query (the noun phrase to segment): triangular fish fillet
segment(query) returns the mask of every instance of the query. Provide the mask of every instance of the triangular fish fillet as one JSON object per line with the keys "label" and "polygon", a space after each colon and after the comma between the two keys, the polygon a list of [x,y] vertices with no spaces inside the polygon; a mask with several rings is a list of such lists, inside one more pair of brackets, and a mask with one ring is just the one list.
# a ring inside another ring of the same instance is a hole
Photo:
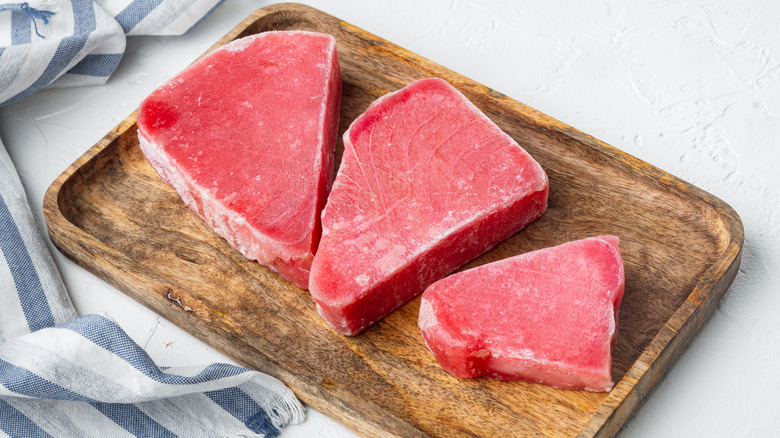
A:
{"label": "triangular fish fillet", "polygon": [[431,285],[422,296],[418,323],[427,346],[443,368],[455,377],[466,378],[485,376],[501,380],[520,379],[566,389],[583,389],[593,391],[609,391],[613,385],[611,377],[612,365],[611,352],[616,338],[617,316],[625,285],[623,264],[616,236],[602,236],[565,243],[558,246],[535,251],[484,265],[452,275]]}
{"label": "triangular fish fillet", "polygon": [[140,148],[163,179],[176,189],[187,205],[242,254],[275,270],[301,288],[307,288],[310,266],[321,235],[320,216],[332,180],[341,93],[341,77],[334,38],[328,35],[301,31],[281,31],[262,33],[237,40],[215,51],[192,65],[152,93],[140,105],[137,118]]}

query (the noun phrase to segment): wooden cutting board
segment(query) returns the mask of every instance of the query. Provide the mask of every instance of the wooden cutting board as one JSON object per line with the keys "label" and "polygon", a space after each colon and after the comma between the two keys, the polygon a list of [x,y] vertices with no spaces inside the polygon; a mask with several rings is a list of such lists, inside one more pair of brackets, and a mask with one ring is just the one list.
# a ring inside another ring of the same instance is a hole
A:
{"label": "wooden cutting board", "polygon": [[[135,114],[129,116],[56,179],[44,197],[44,212],[54,244],[74,261],[238,362],[280,378],[305,402],[364,436],[613,436],[719,302],[738,271],[744,234],[740,219],[729,206],[712,195],[497,92],[325,13],[297,4],[278,4],[258,10],[213,46],[210,51],[236,38],[268,30],[302,29],[328,33],[336,37],[343,78],[340,134],[376,98],[423,77],[439,76],[451,82],[542,164],[550,178],[549,210],[539,220],[465,267],[474,266],[571,240],[602,234],[619,235],[625,264],[626,285],[613,357],[614,389],[609,393],[566,391],[523,382],[497,382],[489,379],[459,380],[442,371],[424,345],[416,325],[419,297],[357,337],[339,336],[319,318],[309,294],[256,263],[244,259],[185,206],[172,188],[163,183],[141,154],[136,137]],[[337,166],[344,147],[340,139],[337,148]]]}

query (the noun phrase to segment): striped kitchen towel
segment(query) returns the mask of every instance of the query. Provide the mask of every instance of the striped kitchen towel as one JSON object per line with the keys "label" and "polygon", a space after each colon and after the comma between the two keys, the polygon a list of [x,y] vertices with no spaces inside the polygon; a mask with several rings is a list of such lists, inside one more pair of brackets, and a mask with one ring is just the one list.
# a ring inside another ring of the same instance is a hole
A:
{"label": "striped kitchen towel", "polygon": [[175,35],[185,33],[217,7],[223,0],[35,0],[22,3],[0,3],[0,106],[21,100],[48,86],[59,87],[103,84],[116,69],[124,52],[126,35]]}
{"label": "striped kitchen towel", "polygon": [[[110,319],[99,315],[77,316],[28,205],[19,177],[0,141],[0,437],[162,437],[275,436],[283,426],[304,420],[304,409],[292,392],[277,379],[252,370],[225,364],[171,368],[160,367]],[[8,104],[30,95],[48,85],[83,85],[101,83],[114,71],[123,51],[125,34],[173,34],[185,32],[220,3],[216,0],[163,0],[43,1],[0,4],[0,102]]]}

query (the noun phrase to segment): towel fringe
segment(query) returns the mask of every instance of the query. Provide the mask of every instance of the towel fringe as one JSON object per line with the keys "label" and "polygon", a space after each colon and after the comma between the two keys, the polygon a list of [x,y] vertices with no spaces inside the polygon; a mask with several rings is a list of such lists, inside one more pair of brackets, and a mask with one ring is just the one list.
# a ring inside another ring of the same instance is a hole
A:
{"label": "towel fringe", "polygon": [[26,1],[22,3],[4,4],[0,5],[0,11],[8,10],[21,12],[25,14],[29,17],[33,24],[35,32],[39,37],[45,39],[45,37],[39,32],[36,20],[42,20],[44,25],[49,23],[49,17],[53,16],[56,12],[45,10],[30,7]]}

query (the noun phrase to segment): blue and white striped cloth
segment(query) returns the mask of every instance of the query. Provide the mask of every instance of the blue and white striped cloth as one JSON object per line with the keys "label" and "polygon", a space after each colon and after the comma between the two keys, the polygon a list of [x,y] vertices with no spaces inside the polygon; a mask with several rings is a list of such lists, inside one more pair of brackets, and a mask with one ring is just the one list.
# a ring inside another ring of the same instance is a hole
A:
{"label": "blue and white striped cloth", "polygon": [[58,87],[103,84],[116,69],[124,53],[126,35],[175,35],[185,33],[217,7],[223,0],[35,0],[23,3],[0,3],[0,105],[10,104],[29,96],[47,86]]}
{"label": "blue and white striped cloth", "polygon": [[[57,270],[33,218],[17,173],[0,141],[0,437],[162,437],[275,436],[283,426],[304,420],[303,406],[283,383],[259,372],[226,364],[173,368],[160,367],[110,319],[96,315],[78,317],[68,297]],[[120,62],[125,45],[125,34],[179,34],[187,31],[219,4],[220,0],[57,0],[0,4],[0,103],[14,103],[47,86],[91,85],[104,82]]]}

